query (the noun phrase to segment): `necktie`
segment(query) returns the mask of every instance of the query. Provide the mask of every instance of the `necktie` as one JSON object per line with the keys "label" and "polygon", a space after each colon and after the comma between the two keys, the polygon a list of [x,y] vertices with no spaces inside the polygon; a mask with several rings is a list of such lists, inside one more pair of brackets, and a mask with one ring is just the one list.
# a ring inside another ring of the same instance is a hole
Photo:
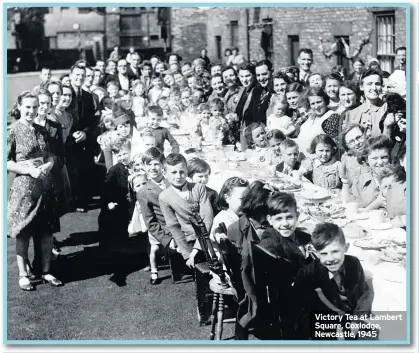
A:
{"label": "necktie", "polygon": [[77,98],[77,107],[78,119],[81,119],[83,111],[82,98],[82,94],[81,89],[78,89],[76,94]]}

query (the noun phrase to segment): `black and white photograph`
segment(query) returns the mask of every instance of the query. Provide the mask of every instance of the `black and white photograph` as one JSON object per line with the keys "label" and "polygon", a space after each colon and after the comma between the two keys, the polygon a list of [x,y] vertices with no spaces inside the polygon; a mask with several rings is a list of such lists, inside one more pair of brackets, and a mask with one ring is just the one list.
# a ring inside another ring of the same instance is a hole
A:
{"label": "black and white photograph", "polygon": [[216,341],[274,341],[279,344],[329,340],[333,343],[408,344],[410,339],[410,86],[410,7],[405,4],[392,6],[288,5],[253,7],[249,4],[209,7],[175,4],[171,7],[117,7],[60,6],[34,3],[27,7],[10,3],[2,8],[7,14],[7,58],[5,68],[7,163],[5,170],[5,258],[5,344],[94,342],[106,344],[178,341],[193,343]]}

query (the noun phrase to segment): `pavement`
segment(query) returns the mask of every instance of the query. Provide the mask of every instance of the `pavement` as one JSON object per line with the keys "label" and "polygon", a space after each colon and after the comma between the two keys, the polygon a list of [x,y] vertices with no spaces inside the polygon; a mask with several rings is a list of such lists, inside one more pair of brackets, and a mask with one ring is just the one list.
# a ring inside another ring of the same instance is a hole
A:
{"label": "pavement", "polygon": [[[148,263],[147,238],[131,238],[131,247],[108,260],[101,258],[98,243],[99,238],[97,222],[99,210],[94,209],[85,214],[70,213],[61,218],[61,232],[55,235],[63,252],[53,263],[53,273],[66,284],[62,287],[54,288],[47,284],[38,285],[34,292],[23,292],[18,285],[18,275],[15,252],[15,239],[7,238],[7,293],[8,297],[7,318],[7,340],[208,340],[211,326],[200,326],[198,321],[195,283],[191,281],[184,283],[173,284],[170,270],[163,262],[159,274],[162,282],[155,286],[150,285],[149,280],[150,273],[142,270]],[[234,332],[234,324],[226,323],[224,327],[223,339],[232,339]],[[32,242],[29,249],[32,258]]]}

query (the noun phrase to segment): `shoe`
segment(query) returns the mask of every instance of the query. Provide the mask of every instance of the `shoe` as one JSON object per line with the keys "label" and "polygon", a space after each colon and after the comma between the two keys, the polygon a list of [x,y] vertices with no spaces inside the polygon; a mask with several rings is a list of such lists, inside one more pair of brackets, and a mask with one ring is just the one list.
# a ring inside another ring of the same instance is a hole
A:
{"label": "shoe", "polygon": [[153,285],[157,285],[159,282],[158,273],[156,272],[152,272],[151,275],[150,280],[150,284]]}
{"label": "shoe", "polygon": [[31,291],[35,290],[34,286],[32,285],[30,280],[29,280],[28,276],[20,276],[19,279],[19,285],[21,290],[27,291]]}
{"label": "shoe", "polygon": [[87,209],[85,208],[76,208],[76,212],[83,213],[87,213]]}
{"label": "shoe", "polygon": [[56,278],[50,274],[44,274],[46,275],[42,275],[42,281],[43,279],[44,283],[48,283],[52,285],[50,286],[57,287],[63,286],[63,283]]}

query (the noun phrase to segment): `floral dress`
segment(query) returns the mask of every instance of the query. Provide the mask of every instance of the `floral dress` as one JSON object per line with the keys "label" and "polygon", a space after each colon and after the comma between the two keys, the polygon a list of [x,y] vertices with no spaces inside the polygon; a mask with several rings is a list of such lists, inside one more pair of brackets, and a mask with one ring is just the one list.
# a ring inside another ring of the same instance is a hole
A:
{"label": "floral dress", "polygon": [[[29,226],[33,226],[35,231],[39,232],[50,233],[58,232],[60,228],[57,197],[54,190],[53,178],[50,172],[47,177],[35,179],[28,175],[17,175],[12,183],[8,197],[8,236],[16,238]],[[16,162],[18,163],[41,157],[42,157],[45,164],[46,158],[50,156],[49,151],[47,132],[43,127],[35,124],[31,127],[18,121],[9,126],[7,140],[7,160]]]}
{"label": "floral dress", "polygon": [[327,163],[322,163],[317,159],[306,158],[301,164],[301,169],[304,174],[312,173],[312,180],[314,185],[328,189],[339,189],[342,185],[341,181],[344,177],[344,173],[342,163],[338,161],[333,160]]}

